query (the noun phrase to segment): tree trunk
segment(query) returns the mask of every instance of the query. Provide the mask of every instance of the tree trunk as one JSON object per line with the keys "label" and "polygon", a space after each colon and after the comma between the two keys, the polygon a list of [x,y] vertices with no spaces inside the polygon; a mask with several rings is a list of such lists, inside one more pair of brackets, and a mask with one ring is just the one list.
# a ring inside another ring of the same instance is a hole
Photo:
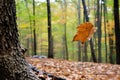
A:
{"label": "tree trunk", "polygon": [[[92,39],[90,39],[90,46],[92,58],[94,62],[97,62],[94,50],[94,47]],[[85,18],[88,23],[89,19],[87,12],[86,5],[84,1],[85,0],[82,0],[82,2],[84,10]]]}
{"label": "tree trunk", "polygon": [[87,50],[87,43],[85,43],[84,50],[85,57],[84,61],[88,61],[88,57]]}
{"label": "tree trunk", "polygon": [[[98,46],[97,39],[98,41],[97,34],[99,33],[96,32],[93,37],[94,37],[94,42],[93,42],[95,46],[94,49],[94,50],[96,54],[96,58],[98,61],[98,56],[97,58],[98,54]],[[96,10],[98,9],[94,8],[94,16],[95,14],[94,19],[94,25],[97,26],[96,20],[97,18],[97,14]],[[97,5],[97,0],[94,0],[94,4]]]}
{"label": "tree trunk", "polygon": [[102,34],[101,29],[101,13],[102,13],[100,4],[100,0],[97,0],[97,24],[98,30],[97,28],[98,36],[98,62],[101,62],[102,61],[101,56],[101,34],[102,36],[101,32]]}
{"label": "tree trunk", "polygon": [[[30,47],[29,51],[31,55],[32,54],[35,53],[33,51],[32,38],[32,21],[29,8],[28,5],[28,1],[27,0],[23,0],[25,1],[25,5],[27,10],[29,21],[30,31],[31,35],[30,44],[29,49]],[[30,52],[30,50],[31,50],[31,51]]]}
{"label": "tree trunk", "polygon": [[36,34],[35,21],[35,0],[33,0],[33,17],[34,15],[33,24],[33,31],[34,43],[34,47],[33,52],[34,50],[33,55],[37,55],[37,49],[36,38]]}
{"label": "tree trunk", "polygon": [[115,29],[116,43],[116,63],[119,64],[120,64],[120,28],[119,17],[120,19],[119,12],[119,0],[114,0],[114,15],[115,25]]}
{"label": "tree trunk", "polygon": [[30,51],[29,53],[30,47],[30,39],[28,37],[26,40],[27,46],[28,52],[27,50],[27,55],[25,56],[30,56]]}
{"label": "tree trunk", "polygon": [[66,58],[67,61],[69,58],[68,52],[67,39],[67,26],[66,28],[67,21],[67,17],[66,19],[67,14],[66,10],[67,6],[66,0],[63,1],[64,6],[64,10],[65,14],[63,17],[65,21],[64,25],[63,23],[64,27],[64,33],[65,45]]}
{"label": "tree trunk", "polygon": [[108,61],[108,53],[107,40],[107,33],[106,24],[108,20],[107,19],[107,11],[106,4],[106,0],[104,0],[104,6],[103,4],[104,8],[104,28],[105,40],[105,52],[106,56],[105,54],[106,60],[106,64]]}
{"label": "tree trunk", "polygon": [[16,15],[15,0],[1,0],[0,5],[0,80],[39,80],[35,74],[34,75],[32,71],[29,67],[28,64],[25,60],[21,52],[21,49],[20,44],[18,38],[19,35],[18,34],[17,26],[16,21]]}
{"label": "tree trunk", "polygon": [[59,1],[61,2],[61,6],[63,13],[63,14],[62,18],[64,22],[63,23],[64,30],[62,31],[64,31],[63,36],[64,46],[63,44],[64,50],[62,51],[65,51],[65,59],[68,60],[69,58],[68,50],[67,39],[67,30],[66,23],[67,25],[66,20],[67,22],[66,14],[67,16],[66,9],[67,7],[66,0],[62,0],[64,1]]}
{"label": "tree trunk", "polygon": [[65,48],[66,60],[70,59],[69,58],[68,51],[67,40],[67,36],[66,32],[67,34],[66,29],[66,22],[64,25],[65,28],[64,31],[65,32],[64,37],[65,44]]}
{"label": "tree trunk", "polygon": [[77,45],[78,45],[78,61],[81,61],[81,45],[79,41]]}
{"label": "tree trunk", "polygon": [[[78,44],[78,61],[81,61],[81,46],[79,41]],[[81,16],[80,11],[80,0],[78,0],[78,7],[77,5],[78,9],[78,26],[80,23],[80,14]]]}
{"label": "tree trunk", "polygon": [[114,63],[113,58],[113,51],[114,53],[113,48],[113,38],[112,40],[113,34],[110,34],[109,32],[109,43],[110,55],[109,54],[110,63],[113,64]]}
{"label": "tree trunk", "polygon": [[53,47],[52,42],[52,35],[51,22],[51,11],[50,4],[50,0],[47,0],[47,9],[48,21],[48,58],[53,58],[54,57],[52,52],[53,52],[52,48],[53,49],[52,45]]}
{"label": "tree trunk", "polygon": [[33,30],[34,43],[33,46],[34,44],[33,51],[33,55],[37,55],[37,50],[36,37],[36,29]]}
{"label": "tree trunk", "polygon": [[[63,46],[62,49],[62,59],[65,59],[66,58],[65,51],[65,46]],[[64,45],[65,44],[64,35],[62,38],[62,45]]]}

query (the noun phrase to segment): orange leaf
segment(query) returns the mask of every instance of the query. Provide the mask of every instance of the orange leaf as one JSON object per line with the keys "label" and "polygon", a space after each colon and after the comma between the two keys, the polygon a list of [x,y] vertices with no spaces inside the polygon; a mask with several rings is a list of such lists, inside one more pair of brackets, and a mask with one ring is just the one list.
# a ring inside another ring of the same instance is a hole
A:
{"label": "orange leaf", "polygon": [[94,28],[93,26],[90,22],[86,22],[86,23],[81,24],[77,27],[78,31],[77,29],[77,34],[74,36],[73,41],[80,41],[84,44],[87,40],[91,40],[90,39],[96,30],[95,26]]}

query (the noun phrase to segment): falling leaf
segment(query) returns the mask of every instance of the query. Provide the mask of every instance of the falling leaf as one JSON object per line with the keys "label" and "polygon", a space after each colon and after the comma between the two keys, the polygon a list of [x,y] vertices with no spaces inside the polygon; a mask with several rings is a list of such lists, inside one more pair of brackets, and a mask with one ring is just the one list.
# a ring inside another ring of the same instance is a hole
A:
{"label": "falling leaf", "polygon": [[82,41],[80,42],[84,44],[88,39],[89,41],[96,30],[95,26],[94,28],[93,26],[90,22],[86,22],[86,23],[81,24],[77,27],[78,31],[77,29],[77,34],[74,36],[73,41]]}

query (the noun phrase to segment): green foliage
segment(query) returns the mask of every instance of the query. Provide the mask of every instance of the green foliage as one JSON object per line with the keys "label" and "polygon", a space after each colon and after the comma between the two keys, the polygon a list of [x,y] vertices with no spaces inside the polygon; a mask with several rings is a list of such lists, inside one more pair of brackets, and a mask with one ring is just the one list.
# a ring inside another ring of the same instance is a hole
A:
{"label": "green foliage", "polygon": [[[38,54],[46,54],[48,47],[47,48],[48,42],[48,38],[47,40],[48,35],[47,30],[47,9],[46,2],[37,2],[36,1],[35,6],[36,4],[35,9],[36,10],[35,17],[32,15],[33,13],[32,8],[33,8],[32,4],[32,0],[27,0],[28,4],[27,8],[26,5],[25,0],[16,0],[17,18],[18,25],[20,36],[21,43],[27,47],[27,41],[28,37],[30,39],[30,43],[29,44],[31,48],[30,49],[31,53],[29,54],[32,54],[32,47],[33,41],[32,43],[33,37],[33,24],[32,20],[35,18],[36,25],[35,27],[37,36],[37,50]],[[78,25],[78,19],[77,4],[77,0],[67,0],[67,6],[66,13],[62,11],[61,1],[63,0],[56,0],[56,2],[51,2],[51,12],[52,18],[51,16],[52,22],[52,32],[54,43],[54,49],[55,57],[58,58],[63,58],[63,45],[64,25],[63,25],[66,21],[67,31],[67,39],[69,55],[70,60],[72,59],[77,60],[77,53],[78,49],[77,46],[77,42],[72,42],[72,39],[74,35],[76,32],[76,28]],[[98,5],[94,4],[94,0],[90,0],[90,4],[89,6],[91,9],[90,8],[90,13],[91,17],[90,18],[90,22],[94,23],[95,19],[95,12],[94,14],[95,8],[91,8],[96,6]],[[108,19],[113,19],[113,9],[112,11],[113,4],[113,0],[109,0],[105,3],[107,3],[107,9],[109,10],[108,15]],[[84,19],[83,18],[83,9],[81,4],[80,9],[81,13],[81,17],[80,22],[82,23]],[[89,46],[88,49],[89,60],[91,59],[90,48]],[[63,19],[63,15],[65,15],[66,14],[67,21]],[[102,45],[102,48],[104,48],[104,45]],[[31,22],[30,24],[30,20],[31,18]],[[88,3],[86,4],[88,5]],[[74,55],[74,59],[73,57]]]}

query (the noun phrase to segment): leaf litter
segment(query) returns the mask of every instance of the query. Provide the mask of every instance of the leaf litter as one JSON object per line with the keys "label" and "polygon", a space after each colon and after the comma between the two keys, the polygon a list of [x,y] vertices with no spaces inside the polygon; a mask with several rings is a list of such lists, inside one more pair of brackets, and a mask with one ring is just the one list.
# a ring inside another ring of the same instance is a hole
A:
{"label": "leaf litter", "polygon": [[[61,78],[64,78],[62,79],[44,79],[47,80],[120,80],[120,65],[116,65],[110,64],[101,63],[85,62],[80,62],[70,61],[57,59],[53,59],[41,58],[42,59],[36,58],[26,58],[27,61],[38,69],[38,70],[43,71],[47,73],[49,73],[55,76],[57,76]],[[38,77],[40,75],[39,73]]]}

